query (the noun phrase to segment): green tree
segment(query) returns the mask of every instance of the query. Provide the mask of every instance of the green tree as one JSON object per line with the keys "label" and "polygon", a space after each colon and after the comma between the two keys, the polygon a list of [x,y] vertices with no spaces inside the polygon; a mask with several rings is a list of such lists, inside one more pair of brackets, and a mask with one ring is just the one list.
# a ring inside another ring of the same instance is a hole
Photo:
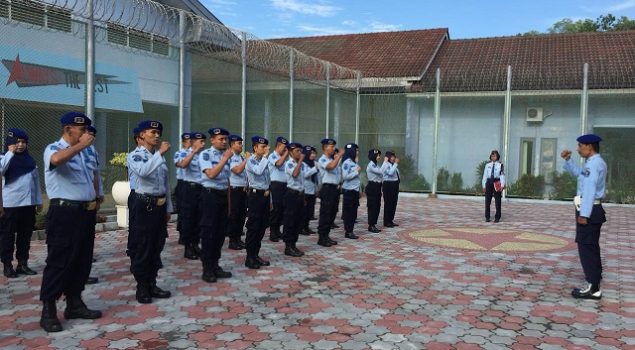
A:
{"label": "green tree", "polygon": [[569,33],[590,32],[594,32],[598,31],[599,27],[597,23],[591,19],[587,19],[574,21],[569,18],[565,18],[555,23],[549,28],[548,28],[547,32],[551,34],[562,33]]}
{"label": "green tree", "polygon": [[[617,18],[610,13],[606,15],[600,15],[595,21],[591,19],[580,19],[575,21],[569,18],[564,18],[556,22],[546,30],[548,34],[569,33],[594,32],[609,32],[618,31],[635,30],[635,20],[632,20],[625,16]],[[546,34],[535,30],[518,34],[518,36],[533,36]]]}

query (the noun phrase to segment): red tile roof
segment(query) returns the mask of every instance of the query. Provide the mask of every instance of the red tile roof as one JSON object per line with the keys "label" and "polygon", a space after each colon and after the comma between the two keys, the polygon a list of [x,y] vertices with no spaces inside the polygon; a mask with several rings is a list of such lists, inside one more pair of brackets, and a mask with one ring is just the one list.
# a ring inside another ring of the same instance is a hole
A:
{"label": "red tile roof", "polygon": [[364,77],[417,77],[421,75],[426,67],[432,60],[437,49],[442,42],[448,35],[448,28],[436,29],[373,33],[295,38],[271,39],[272,42],[290,46],[311,56],[326,60],[351,69],[360,70]]}
{"label": "red tile roof", "polygon": [[441,68],[441,91],[498,91],[506,89],[506,73],[508,64],[512,66],[512,90],[536,90],[581,89],[583,82],[583,63],[589,63],[589,89],[635,88],[635,30],[624,32],[563,34],[525,37],[504,37],[446,41],[434,59],[422,80],[413,85],[413,91],[435,91],[435,70]]}

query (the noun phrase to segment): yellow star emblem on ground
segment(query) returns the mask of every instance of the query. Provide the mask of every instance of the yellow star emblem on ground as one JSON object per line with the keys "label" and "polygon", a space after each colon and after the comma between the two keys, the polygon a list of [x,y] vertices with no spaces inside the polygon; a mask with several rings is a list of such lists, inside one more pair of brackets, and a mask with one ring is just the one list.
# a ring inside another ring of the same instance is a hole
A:
{"label": "yellow star emblem on ground", "polygon": [[412,231],[407,233],[408,238],[420,242],[444,247],[483,251],[492,251],[529,252],[557,250],[565,248],[569,245],[568,241],[562,238],[550,235],[526,231],[502,229],[480,228],[460,227],[458,228],[434,228]]}

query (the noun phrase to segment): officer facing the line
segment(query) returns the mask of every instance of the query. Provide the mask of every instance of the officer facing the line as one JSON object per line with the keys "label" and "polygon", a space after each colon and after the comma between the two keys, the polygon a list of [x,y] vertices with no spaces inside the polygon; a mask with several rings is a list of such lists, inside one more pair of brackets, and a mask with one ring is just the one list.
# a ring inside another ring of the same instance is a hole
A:
{"label": "officer facing the line", "polygon": [[269,170],[268,166],[269,162],[267,156],[269,151],[268,140],[259,136],[255,136],[251,139],[253,152],[246,165],[246,171],[249,183],[247,221],[246,226],[247,230],[245,243],[247,256],[246,255],[245,266],[251,269],[258,269],[262,266],[269,266],[270,262],[263,259],[259,256],[262,241],[266,229],[269,224],[270,204],[270,194],[269,189],[270,183]]}
{"label": "officer facing the line", "polygon": [[377,163],[381,156],[381,151],[377,149],[369,149],[368,156],[369,162],[366,169],[368,181],[365,191],[367,199],[368,219],[368,231],[372,233],[378,233],[382,231],[376,227],[381,206],[383,174],[384,168],[390,163],[384,162],[381,167]]}
{"label": "officer facing the line", "polygon": [[394,219],[396,211],[399,192],[399,185],[400,181],[398,168],[399,158],[396,157],[395,153],[391,151],[387,151],[385,156],[384,163],[387,164],[383,171],[383,182],[382,186],[384,201],[384,226],[389,228],[399,226],[398,224],[394,223]]}
{"label": "officer facing the line", "polygon": [[287,185],[287,179],[284,168],[284,165],[289,155],[287,147],[289,141],[283,137],[277,137],[276,144],[274,151],[269,156],[269,170],[271,178],[271,198],[273,206],[270,218],[270,240],[278,243],[280,234],[280,225],[281,227],[284,211],[284,201]]}
{"label": "officer facing the line", "polygon": [[303,149],[304,156],[303,160],[302,171],[305,179],[304,184],[304,216],[301,234],[306,235],[316,234],[316,232],[309,228],[310,221],[314,218],[316,195],[318,180],[318,170],[315,161],[317,154],[316,149],[310,145],[306,145]]}
{"label": "officer facing the line", "polygon": [[139,137],[139,145],[135,150],[128,154],[127,161],[129,171],[133,172],[137,180],[133,207],[135,212],[134,228],[129,233],[129,244],[135,247],[131,260],[131,270],[137,283],[136,292],[136,298],[139,303],[151,303],[153,298],[169,298],[172,293],[163,290],[156,285],[157,281],[158,270],[162,267],[160,255],[163,249],[167,235],[167,223],[173,210],[170,195],[170,189],[168,181],[168,169],[164,155],[170,148],[170,143],[160,140],[163,130],[163,125],[157,121],[148,120],[138,123]]}
{"label": "officer facing the line", "polygon": [[199,160],[200,154],[205,147],[206,135],[200,132],[193,132],[189,134],[190,144],[190,148],[186,151],[186,155],[178,162],[177,167],[183,167],[182,177],[181,202],[178,217],[181,218],[181,237],[184,248],[184,258],[192,260],[198,260],[200,256],[200,250],[199,246],[200,236],[199,223],[201,210],[200,206],[200,195],[202,188],[202,173],[199,164]]}
{"label": "officer facing the line", "polygon": [[227,228],[228,214],[228,194],[230,170],[229,161],[234,152],[227,148],[227,137],[229,133],[225,128],[210,128],[208,131],[210,135],[212,146],[202,152],[199,158],[199,166],[203,174],[201,183],[203,186],[200,203],[201,213],[200,224],[201,243],[202,241],[201,257],[203,268],[202,279],[211,284],[220,278],[228,278],[232,276],[231,272],[226,272],[220,267],[219,262]]}
{"label": "officer facing the line", "polygon": [[321,179],[322,186],[320,190],[320,197],[321,201],[318,225],[318,233],[319,235],[318,244],[327,247],[338,244],[336,240],[332,240],[329,236],[337,210],[337,205],[339,194],[338,186],[340,181],[339,170],[339,165],[342,153],[335,153],[335,146],[336,142],[334,139],[326,138],[321,140],[323,154],[318,161],[318,166],[322,180]]}
{"label": "officer facing the line", "polygon": [[[42,200],[40,191],[39,172],[35,161],[27,150],[29,137],[25,131],[15,128],[10,128],[7,133],[5,145],[6,153],[0,157],[0,171],[4,177],[4,186],[2,190],[2,199],[4,214],[0,219],[0,257],[4,265],[4,276],[8,278],[16,278],[19,274],[34,275],[37,273],[28,267],[28,262],[31,237],[35,222],[36,211],[42,211]],[[18,262],[16,270],[12,265],[14,246],[16,258]]]}
{"label": "officer facing the line", "polygon": [[576,236],[575,240],[577,244],[581,263],[587,284],[584,288],[572,290],[573,298],[594,299],[601,299],[602,295],[600,284],[602,277],[602,266],[599,241],[602,224],[607,221],[601,202],[605,195],[605,191],[607,171],[607,166],[600,154],[600,146],[601,138],[593,133],[577,137],[578,144],[577,151],[580,156],[586,160],[583,168],[578,167],[571,158],[571,150],[565,150],[561,152],[561,157],[566,160],[564,169],[577,178],[577,194],[573,201],[576,206]]}
{"label": "officer facing the line", "polygon": [[302,145],[294,142],[287,145],[289,152],[290,158],[285,165],[285,171],[287,178],[287,188],[285,196],[285,204],[283,237],[285,244],[285,250],[283,254],[294,257],[300,257],[305,254],[295,246],[301,229],[304,215],[304,176],[302,172],[302,168],[304,155],[302,152]]}
{"label": "officer facing the line", "polygon": [[246,218],[247,212],[247,176],[245,169],[250,153],[246,152],[244,157],[242,156],[243,148],[243,139],[237,135],[229,135],[230,150],[234,153],[230,159],[230,168],[231,172],[229,181],[230,183],[230,215],[228,229],[229,242],[228,247],[233,250],[241,250],[245,248],[245,244],[241,239]]}
{"label": "officer facing the line", "polygon": [[95,319],[103,316],[100,311],[88,309],[81,297],[89,274],[93,256],[94,236],[86,233],[95,229],[89,226],[94,223],[91,218],[92,212],[96,206],[97,193],[91,179],[91,172],[81,152],[93,143],[94,137],[87,133],[86,129],[91,123],[90,119],[80,112],[68,112],[61,117],[63,135],[59,140],[47,146],[44,152],[45,178],[46,189],[50,202],[46,223],[47,247],[48,254],[42,280],[40,299],[43,303],[40,325],[46,332],[58,332],[63,329],[57,316],[56,301],[63,293],[66,297],[66,308],[64,314],[65,319]]}
{"label": "officer facing the line", "polygon": [[343,205],[342,214],[344,222],[345,232],[345,237],[351,239],[356,239],[360,238],[353,232],[355,222],[357,218],[361,185],[360,175],[361,167],[357,164],[358,160],[358,144],[350,143],[345,146],[342,165],[343,191]]}

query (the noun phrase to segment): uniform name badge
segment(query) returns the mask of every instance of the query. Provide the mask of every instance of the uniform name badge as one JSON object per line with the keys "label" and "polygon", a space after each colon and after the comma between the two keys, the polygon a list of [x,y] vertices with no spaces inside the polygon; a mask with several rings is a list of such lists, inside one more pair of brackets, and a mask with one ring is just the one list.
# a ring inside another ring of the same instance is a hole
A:
{"label": "uniform name badge", "polygon": [[573,203],[575,207],[576,211],[580,211],[581,205],[581,196],[578,196],[576,195],[573,200]]}

